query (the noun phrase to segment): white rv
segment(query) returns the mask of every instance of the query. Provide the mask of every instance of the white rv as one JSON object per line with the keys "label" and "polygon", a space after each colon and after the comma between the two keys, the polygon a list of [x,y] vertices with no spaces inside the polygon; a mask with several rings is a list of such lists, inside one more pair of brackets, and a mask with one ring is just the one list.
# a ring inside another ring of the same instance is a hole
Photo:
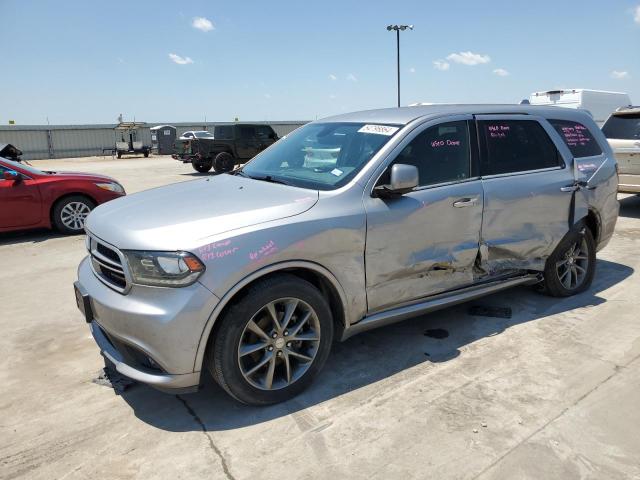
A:
{"label": "white rv", "polygon": [[529,103],[533,105],[551,105],[570,108],[587,110],[592,116],[600,128],[610,115],[620,107],[627,107],[631,105],[631,100],[628,94],[620,92],[614,92],[584,89],[565,89],[563,90],[555,90],[536,92],[532,93],[529,98]]}

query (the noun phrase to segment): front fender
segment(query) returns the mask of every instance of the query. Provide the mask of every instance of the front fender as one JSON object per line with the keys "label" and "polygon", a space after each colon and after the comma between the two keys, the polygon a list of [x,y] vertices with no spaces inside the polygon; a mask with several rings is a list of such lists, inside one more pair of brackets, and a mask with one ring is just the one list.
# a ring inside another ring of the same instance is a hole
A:
{"label": "front fender", "polygon": [[344,290],[342,286],[335,276],[329,270],[322,266],[313,262],[297,260],[299,261],[288,261],[280,262],[266,266],[252,273],[237,283],[223,295],[206,322],[199,343],[194,364],[194,371],[201,371],[210,335],[214,325],[217,319],[225,308],[235,296],[239,292],[248,285],[270,274],[288,269],[307,269],[322,275],[326,280],[330,282],[339,296],[343,311],[347,312],[348,307]]}

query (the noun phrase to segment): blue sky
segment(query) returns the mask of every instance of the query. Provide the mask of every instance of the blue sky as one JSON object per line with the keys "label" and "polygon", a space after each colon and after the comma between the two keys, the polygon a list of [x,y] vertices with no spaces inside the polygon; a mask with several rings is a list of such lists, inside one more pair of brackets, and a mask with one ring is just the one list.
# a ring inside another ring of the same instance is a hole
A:
{"label": "blue sky", "polygon": [[635,103],[640,103],[640,0],[446,1],[389,0],[257,1],[86,1],[0,0],[0,43],[6,70],[0,83],[0,125],[13,118],[18,124],[71,123],[113,123],[121,112],[126,119],[153,122],[208,121],[313,119],[341,112],[395,105],[396,98],[395,37],[384,28],[389,23],[413,23],[416,29],[402,34],[402,102],[517,102],[533,91],[564,87],[627,91]]}

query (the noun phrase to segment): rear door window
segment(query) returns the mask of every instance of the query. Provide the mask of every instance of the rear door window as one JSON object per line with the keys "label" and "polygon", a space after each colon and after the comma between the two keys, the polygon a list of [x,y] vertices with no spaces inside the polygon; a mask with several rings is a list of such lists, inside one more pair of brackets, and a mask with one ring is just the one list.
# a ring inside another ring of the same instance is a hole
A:
{"label": "rear door window", "polygon": [[561,159],[556,147],[544,129],[536,120],[483,120],[478,122],[479,128],[479,133],[484,144],[484,152],[481,164],[481,175],[485,176],[530,171],[561,166]]}
{"label": "rear door window", "polygon": [[559,134],[575,158],[595,156],[602,154],[602,150],[593,136],[589,129],[580,123],[572,121],[550,119],[549,122]]}
{"label": "rear door window", "polygon": [[240,138],[243,140],[254,140],[256,137],[256,132],[254,127],[246,126],[241,126],[240,129]]}
{"label": "rear door window", "polygon": [[229,125],[223,125],[221,126],[216,126],[214,129],[214,138],[222,140],[233,140],[233,127]]}

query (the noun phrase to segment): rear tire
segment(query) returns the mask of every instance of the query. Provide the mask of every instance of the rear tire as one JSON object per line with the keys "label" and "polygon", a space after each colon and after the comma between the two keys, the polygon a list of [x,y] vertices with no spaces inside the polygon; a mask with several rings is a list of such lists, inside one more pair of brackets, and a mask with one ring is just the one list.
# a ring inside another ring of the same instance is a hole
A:
{"label": "rear tire", "polygon": [[149,157],[149,152],[144,152],[144,157],[147,158]]}
{"label": "rear tire", "polygon": [[217,383],[238,401],[253,405],[266,405],[285,401],[297,395],[310,385],[323,366],[329,354],[333,338],[333,319],[328,303],[322,295],[312,284],[293,275],[281,274],[258,282],[218,320],[219,324],[211,341],[208,367]]}
{"label": "rear tire", "polygon": [[52,216],[54,226],[59,232],[68,235],[84,233],[84,226],[87,215],[95,208],[95,203],[87,197],[79,195],[73,195],[60,200],[54,205]]}
{"label": "rear tire", "polygon": [[207,161],[196,163],[192,163],[193,168],[200,173],[204,173],[208,172],[212,169],[213,165],[212,161],[209,160]]}
{"label": "rear tire", "polygon": [[543,291],[549,295],[556,297],[566,297],[580,293],[588,289],[592,283],[596,268],[596,247],[591,231],[585,226],[573,230],[567,234],[547,260],[544,273],[544,282]]}
{"label": "rear tire", "polygon": [[227,173],[233,171],[235,164],[235,158],[230,153],[226,152],[220,152],[215,158],[214,162],[214,166],[216,173]]}
{"label": "rear tire", "polygon": [[120,159],[122,158],[122,154],[121,152],[117,152],[117,158]]}

